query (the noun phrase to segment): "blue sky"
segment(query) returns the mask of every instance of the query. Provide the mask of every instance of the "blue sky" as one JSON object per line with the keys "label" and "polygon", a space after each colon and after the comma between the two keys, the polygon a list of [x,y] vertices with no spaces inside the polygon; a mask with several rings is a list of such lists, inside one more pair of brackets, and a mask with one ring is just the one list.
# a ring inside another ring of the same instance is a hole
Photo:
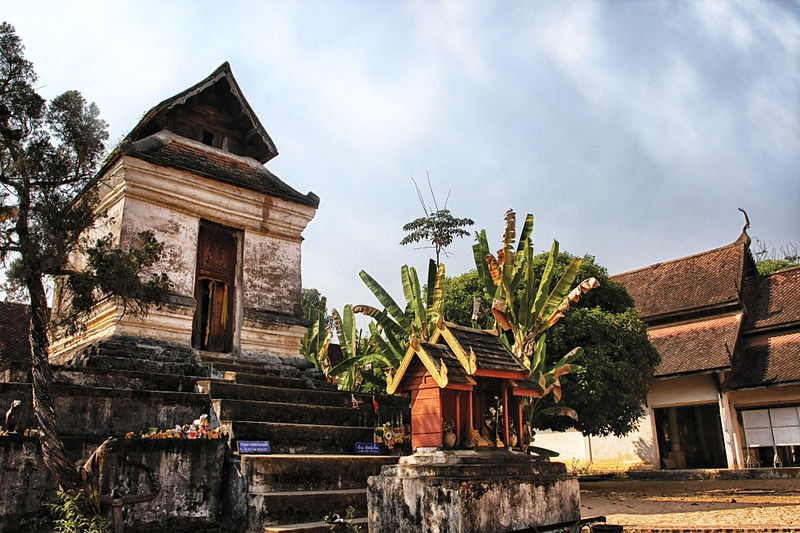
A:
{"label": "blue sky", "polygon": [[[40,91],[46,98],[74,88],[99,105],[113,140],[120,140],[152,106],[204,78],[224,61],[229,61],[240,86],[281,153],[267,167],[296,189],[321,196],[320,210],[303,235],[303,285],[320,289],[339,310],[345,303],[375,303],[357,276],[362,267],[401,299],[399,267],[408,263],[423,271],[431,251],[399,246],[403,224],[422,214],[411,178],[424,185],[428,172],[440,203],[450,194],[448,206],[456,216],[471,218],[489,233],[490,244],[499,246],[503,213],[509,208],[536,216],[535,249],[546,250],[555,237],[568,252],[592,255],[613,274],[728,244],[737,238],[744,221],[737,207],[748,210],[752,235],[776,247],[800,241],[800,3],[793,1],[480,1],[406,2],[374,1],[45,1],[4,2],[1,17],[15,26],[39,75]],[[450,276],[473,268],[470,238],[454,243],[445,262]]]}

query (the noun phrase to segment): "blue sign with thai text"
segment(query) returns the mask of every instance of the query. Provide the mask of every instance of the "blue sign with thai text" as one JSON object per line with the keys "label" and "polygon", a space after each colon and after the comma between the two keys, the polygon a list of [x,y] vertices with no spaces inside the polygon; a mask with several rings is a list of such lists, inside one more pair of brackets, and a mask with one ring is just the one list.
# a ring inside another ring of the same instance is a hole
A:
{"label": "blue sign with thai text", "polygon": [[238,452],[241,454],[267,454],[271,453],[270,441],[255,441],[237,440]]}
{"label": "blue sign with thai text", "polygon": [[378,455],[382,454],[381,446],[380,443],[372,442],[355,442],[355,450],[356,454],[369,455]]}

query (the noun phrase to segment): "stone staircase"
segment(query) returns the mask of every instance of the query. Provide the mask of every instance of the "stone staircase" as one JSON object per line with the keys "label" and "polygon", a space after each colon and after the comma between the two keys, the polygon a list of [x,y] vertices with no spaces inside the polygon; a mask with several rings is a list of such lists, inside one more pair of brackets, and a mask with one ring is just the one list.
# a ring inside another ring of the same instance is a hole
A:
{"label": "stone staircase", "polygon": [[[53,362],[54,382],[51,391],[58,415],[57,426],[60,436],[64,438],[122,436],[129,432],[146,432],[152,427],[163,429],[190,423],[201,415],[211,413],[209,397],[196,389],[196,380],[210,375],[211,367],[194,360],[189,354],[149,345],[137,345],[132,341],[113,341],[93,346],[73,356]],[[0,373],[0,406],[13,399],[22,399],[24,407],[20,427],[31,428],[36,427],[31,402],[30,365],[13,365]]]}
{"label": "stone staircase", "polygon": [[[289,365],[281,367],[271,363],[223,360],[205,355],[204,360],[212,366],[211,379],[197,380],[198,389],[209,395],[218,421],[228,431],[234,458],[229,473],[226,510],[230,528],[238,531],[299,532],[331,531],[322,518],[336,514],[346,517],[348,507],[352,507],[356,524],[366,525],[366,482],[369,476],[378,474],[382,466],[397,463],[396,455],[368,456],[354,454],[354,442],[371,442],[377,421],[370,396],[361,396],[339,391],[318,374]],[[408,420],[408,401],[402,398],[382,397],[378,399],[382,418],[399,420],[401,411]],[[240,440],[269,441],[272,453],[268,455],[238,454],[236,442]],[[354,408],[351,401],[355,396],[360,406]]]}
{"label": "stone staircase", "polygon": [[[322,518],[333,513],[344,517],[352,506],[356,524],[366,527],[367,504],[366,483],[369,476],[378,474],[382,466],[396,463],[397,455],[355,455],[355,442],[371,442],[377,420],[370,397],[339,391],[303,359],[287,361],[277,358],[254,359],[235,358],[124,338],[100,343],[73,355],[54,362],[55,382],[53,392],[57,410],[59,431],[64,438],[89,438],[101,442],[105,436],[144,432],[153,426],[161,430],[188,423],[205,413],[228,432],[230,449],[221,489],[220,531],[295,532],[331,531]],[[22,427],[35,427],[32,414],[29,370],[23,366],[0,371],[0,406],[21,398],[26,405]],[[397,397],[379,397],[381,421],[409,419],[408,399]],[[237,441],[270,441],[271,455],[238,454]],[[358,408],[352,407],[353,396],[358,400]]]}

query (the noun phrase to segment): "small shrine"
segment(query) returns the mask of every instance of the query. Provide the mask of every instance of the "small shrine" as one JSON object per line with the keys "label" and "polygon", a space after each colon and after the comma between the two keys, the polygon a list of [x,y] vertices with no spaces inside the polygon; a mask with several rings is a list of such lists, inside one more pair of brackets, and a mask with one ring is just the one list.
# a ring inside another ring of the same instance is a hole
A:
{"label": "small shrine", "polygon": [[544,390],[530,378],[531,372],[502,342],[494,332],[441,322],[428,342],[413,341],[397,371],[387,377],[387,393],[402,392],[410,394],[413,455],[401,457],[397,465],[383,467],[380,475],[370,477],[368,484],[368,507],[370,530],[379,533],[399,531],[434,531],[458,533],[486,533],[534,529],[557,530],[573,526],[580,520],[580,492],[577,478],[568,474],[564,464],[513,449],[522,440],[523,398],[540,396]]}
{"label": "small shrine", "polygon": [[522,442],[523,417],[522,412],[523,398],[541,396],[542,390],[538,383],[529,379],[530,371],[502,342],[496,333],[441,322],[428,342],[412,342],[397,372],[388,378],[387,392],[391,394],[397,392],[410,393],[412,409],[412,445],[413,449],[434,447],[493,448],[511,448]]}

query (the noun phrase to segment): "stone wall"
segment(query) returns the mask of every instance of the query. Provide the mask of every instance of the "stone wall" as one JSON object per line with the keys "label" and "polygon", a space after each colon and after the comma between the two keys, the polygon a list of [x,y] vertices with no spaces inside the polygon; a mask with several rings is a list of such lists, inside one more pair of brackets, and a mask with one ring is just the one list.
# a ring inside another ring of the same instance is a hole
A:
{"label": "stone wall", "polygon": [[[132,495],[149,493],[153,490],[146,470],[139,465],[144,464],[150,467],[160,481],[160,492],[153,500],[123,507],[124,526],[127,531],[193,531],[217,526],[219,521],[223,471],[225,463],[226,445],[225,440],[176,440],[123,439],[107,454],[101,481],[101,494],[119,498]],[[55,485],[43,463],[38,438],[11,435],[0,437],[0,533],[23,531],[50,531],[50,506],[57,501]],[[71,458],[76,460],[88,457],[99,443],[85,439],[65,439],[65,445]],[[111,520],[110,505],[103,508]]]}

